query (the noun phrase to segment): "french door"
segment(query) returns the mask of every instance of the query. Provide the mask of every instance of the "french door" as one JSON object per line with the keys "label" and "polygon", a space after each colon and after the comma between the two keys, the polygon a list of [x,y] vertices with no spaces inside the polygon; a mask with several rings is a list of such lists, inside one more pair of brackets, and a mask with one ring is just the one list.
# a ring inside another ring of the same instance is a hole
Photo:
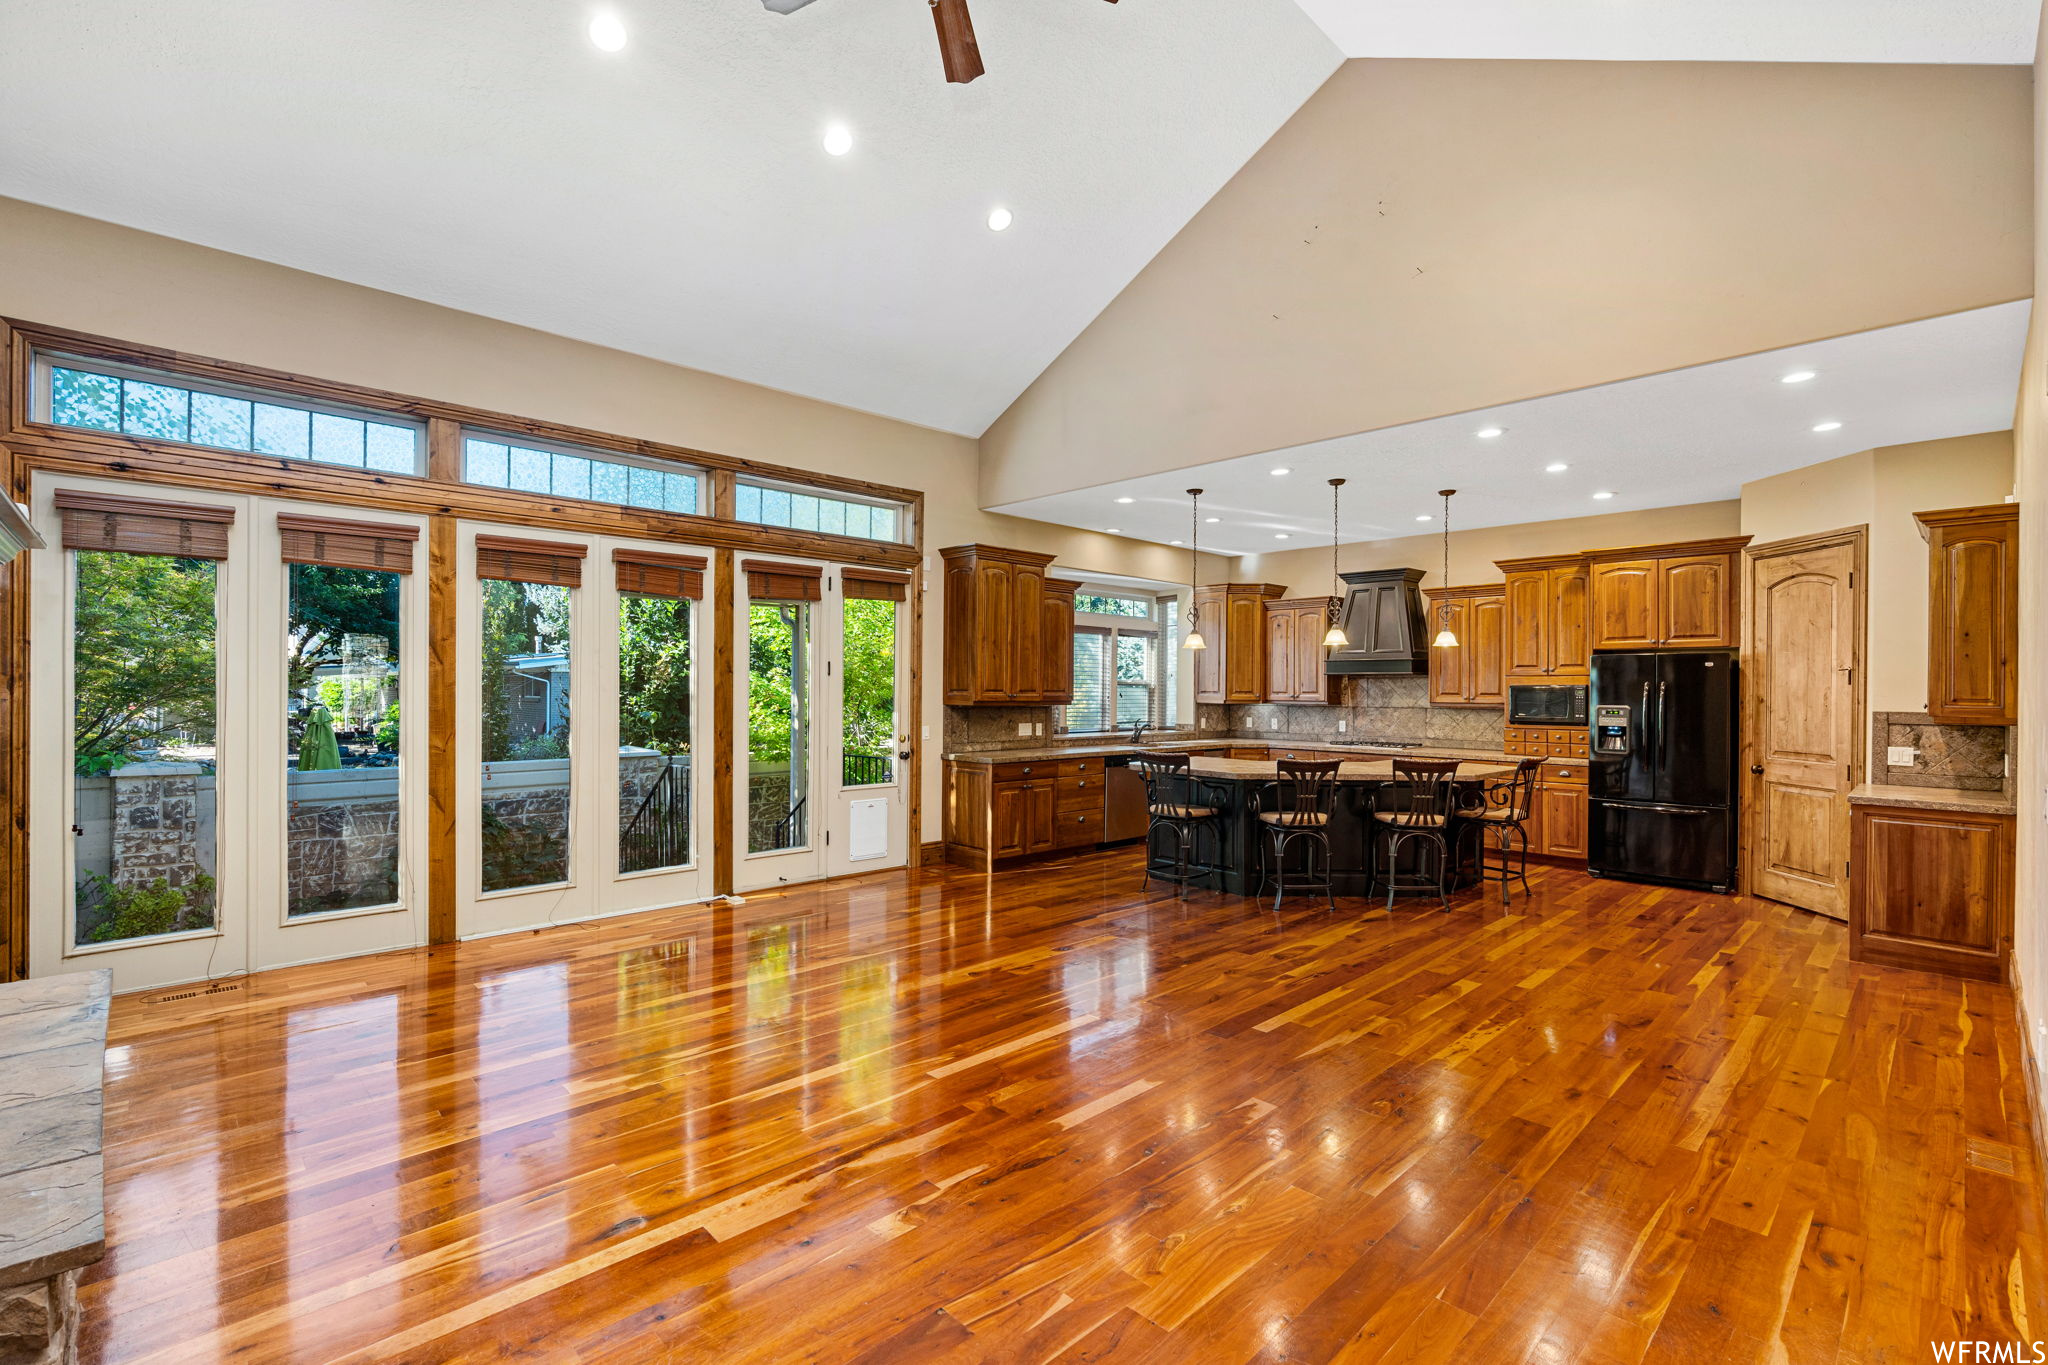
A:
{"label": "french door", "polygon": [[31,774],[45,801],[31,827],[31,973],[110,967],[122,991],[407,946],[424,940],[424,767],[400,730],[402,718],[425,715],[423,520],[329,506],[88,479],[38,477],[31,508],[50,548],[32,553],[32,609],[41,685],[31,690]]}
{"label": "french door", "polygon": [[731,587],[736,606],[734,803],[735,889],[742,891],[906,865],[908,754],[907,698],[908,576],[809,561],[742,559]]}
{"label": "french door", "polygon": [[457,534],[456,686],[457,932],[472,937],[688,903],[710,895],[709,860],[702,836],[710,800],[710,765],[698,761],[695,739],[708,731],[708,602],[709,557],[671,544],[464,522]]}

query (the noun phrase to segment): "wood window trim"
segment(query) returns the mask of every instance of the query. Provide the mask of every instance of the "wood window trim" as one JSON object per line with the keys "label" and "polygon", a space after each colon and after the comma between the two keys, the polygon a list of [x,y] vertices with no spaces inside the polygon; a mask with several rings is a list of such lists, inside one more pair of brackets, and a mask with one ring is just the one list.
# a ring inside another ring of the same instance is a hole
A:
{"label": "wood window trim", "polygon": [[[122,433],[85,431],[31,420],[28,401],[34,390],[33,360],[38,350],[151,368],[198,381],[238,385],[418,422],[448,421],[479,432],[587,448],[670,464],[693,466],[702,474],[729,473],[803,488],[901,504],[912,519],[910,542],[885,542],[815,533],[797,533],[818,540],[905,551],[921,537],[923,493],[916,490],[583,428],[129,342],[20,319],[0,318],[8,350],[7,379],[13,396],[4,428],[9,438],[29,446],[95,450],[115,461],[143,454],[220,457],[223,469],[316,470],[328,475],[354,476],[341,486],[368,484],[443,486],[449,469],[435,467],[430,444],[427,474],[386,474],[148,439]],[[271,481],[261,490],[270,496],[292,495]],[[549,502],[544,494],[513,494],[518,500]],[[660,517],[683,518],[691,514],[661,512]],[[723,525],[715,515],[695,519]]]}
{"label": "wood window trim", "polygon": [[62,548],[69,550],[104,550],[220,560],[228,558],[230,526],[235,518],[235,509],[207,504],[193,504],[138,498],[66,488],[57,490],[53,499],[62,521]]}
{"label": "wood window trim", "polygon": [[277,517],[281,556],[285,562],[407,574],[413,571],[413,547],[420,537],[420,529],[414,525],[364,522],[281,513]]}
{"label": "wood window trim", "polygon": [[740,569],[746,580],[749,599],[817,602],[822,600],[823,569],[819,566],[750,559],[741,562]]}
{"label": "wood window trim", "polygon": [[615,549],[612,554],[617,590],[623,594],[697,600],[704,596],[704,579],[709,560],[702,556],[677,555],[632,549]]}
{"label": "wood window trim", "polygon": [[476,576],[481,578],[578,588],[582,586],[582,562],[588,553],[588,547],[578,543],[529,540],[521,538],[479,534],[475,540]]}
{"label": "wood window trim", "polygon": [[843,599],[848,600],[883,600],[901,603],[907,602],[913,576],[909,574],[843,566],[839,572]]}

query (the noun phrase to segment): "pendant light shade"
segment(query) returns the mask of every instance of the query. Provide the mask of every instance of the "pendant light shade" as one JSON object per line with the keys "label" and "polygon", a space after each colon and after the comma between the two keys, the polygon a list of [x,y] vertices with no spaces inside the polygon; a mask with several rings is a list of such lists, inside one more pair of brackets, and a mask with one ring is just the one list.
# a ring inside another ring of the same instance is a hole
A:
{"label": "pendant light shade", "polygon": [[1344,478],[1331,478],[1327,481],[1332,490],[1332,575],[1331,604],[1328,610],[1329,625],[1321,644],[1327,649],[1348,648],[1350,642],[1340,624],[1342,594],[1338,569],[1339,519],[1339,491],[1345,482]]}
{"label": "pendant light shade", "polygon": [[[1447,489],[1440,491],[1444,506],[1442,518],[1443,575],[1442,586],[1449,587],[1449,566],[1450,500],[1457,490]],[[1459,641],[1452,629],[1449,602],[1446,598],[1440,606],[1441,622],[1440,629],[1432,642],[1433,647],[1454,648],[1459,647]]]}
{"label": "pendant light shade", "polygon": [[1182,647],[1191,651],[1206,650],[1207,644],[1200,632],[1198,607],[1194,595],[1198,588],[1199,558],[1199,498],[1203,490],[1199,488],[1187,489],[1191,500],[1190,576],[1190,598],[1188,616],[1189,630]]}

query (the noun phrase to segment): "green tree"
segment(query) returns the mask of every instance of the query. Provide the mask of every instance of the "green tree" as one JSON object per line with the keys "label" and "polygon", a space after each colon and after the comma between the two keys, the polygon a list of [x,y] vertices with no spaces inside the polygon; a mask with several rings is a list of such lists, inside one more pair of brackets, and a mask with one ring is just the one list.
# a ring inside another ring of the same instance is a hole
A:
{"label": "green tree", "polygon": [[[513,656],[530,653],[567,652],[569,645],[569,589],[559,586],[485,579],[481,584],[482,755],[485,763],[560,755],[533,751],[532,737],[513,734],[509,690],[516,684],[509,666]],[[551,749],[566,754],[569,726],[566,719],[553,731]]]}
{"label": "green tree", "polygon": [[211,743],[215,733],[217,653],[216,566],[213,561],[111,551],[78,552],[74,640],[74,758],[81,772],[103,772],[119,765],[130,752],[169,733],[183,733],[199,744]]}
{"label": "green tree", "polygon": [[351,634],[377,635],[387,640],[390,650],[389,661],[395,663],[398,633],[399,574],[379,571],[341,568],[323,565],[293,564],[290,568],[290,607],[287,687],[295,693],[308,686],[317,667],[340,662],[344,637]]}
{"label": "green tree", "polygon": [[620,600],[619,698],[620,743],[674,755],[691,752],[692,647],[689,632],[690,602],[662,597],[622,596]]}
{"label": "green tree", "polygon": [[844,748],[849,753],[881,755],[892,752],[896,739],[896,638],[897,604],[891,600],[853,600],[845,602],[842,659]]}
{"label": "green tree", "polygon": [[790,748],[798,618],[807,618],[807,608],[793,604],[754,603],[749,606],[749,637],[748,742],[750,759],[762,763],[783,763],[790,759]]}

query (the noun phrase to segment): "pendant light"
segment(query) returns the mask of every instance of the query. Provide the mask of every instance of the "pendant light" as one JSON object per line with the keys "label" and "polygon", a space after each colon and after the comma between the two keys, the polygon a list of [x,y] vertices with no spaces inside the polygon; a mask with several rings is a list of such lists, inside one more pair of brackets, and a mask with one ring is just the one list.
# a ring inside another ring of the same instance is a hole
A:
{"label": "pendant light", "polygon": [[[1443,564],[1443,575],[1442,586],[1449,587],[1449,570],[1450,500],[1457,490],[1447,489],[1438,491],[1443,500],[1442,530]],[[1451,613],[1447,597],[1440,606],[1441,628],[1432,642],[1433,647],[1455,648],[1460,644],[1451,626]]]}
{"label": "pendant light", "polygon": [[1329,625],[1322,642],[1326,649],[1347,648],[1350,643],[1339,622],[1342,595],[1338,570],[1339,519],[1338,511],[1339,491],[1346,481],[1342,478],[1332,478],[1327,481],[1332,490],[1332,584],[1331,601],[1328,609]]}
{"label": "pendant light", "polygon": [[1195,598],[1199,568],[1199,498],[1204,490],[1197,488],[1186,490],[1191,498],[1190,575],[1190,598],[1188,616],[1189,632],[1182,646],[1191,651],[1205,650],[1207,645],[1199,630],[1198,609]]}

